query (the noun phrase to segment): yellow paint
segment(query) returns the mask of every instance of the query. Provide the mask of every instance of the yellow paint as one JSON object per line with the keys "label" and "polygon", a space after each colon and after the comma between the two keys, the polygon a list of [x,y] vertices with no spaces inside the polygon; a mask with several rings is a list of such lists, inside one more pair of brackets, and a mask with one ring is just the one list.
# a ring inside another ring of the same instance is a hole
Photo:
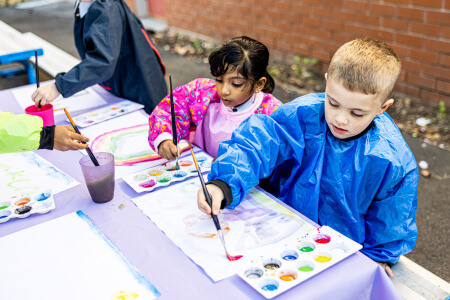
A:
{"label": "yellow paint", "polygon": [[323,256],[319,256],[315,259],[317,262],[326,263],[324,262],[329,262],[331,259],[331,257]]}
{"label": "yellow paint", "polygon": [[138,298],[140,296],[137,293],[133,292],[128,292],[120,291],[120,292],[116,294],[114,300],[133,300]]}

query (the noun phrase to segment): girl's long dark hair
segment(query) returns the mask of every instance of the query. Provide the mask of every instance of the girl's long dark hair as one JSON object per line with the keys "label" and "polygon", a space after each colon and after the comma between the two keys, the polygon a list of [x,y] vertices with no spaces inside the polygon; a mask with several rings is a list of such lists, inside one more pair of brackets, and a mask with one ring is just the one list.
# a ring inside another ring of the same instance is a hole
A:
{"label": "girl's long dark hair", "polygon": [[268,78],[262,92],[271,93],[274,89],[275,83],[271,75],[267,72],[267,68],[269,60],[269,52],[265,45],[253,39],[246,36],[242,36],[240,37],[236,37],[225,43],[218,49],[212,52],[209,57],[209,61],[211,73],[214,77],[219,77],[224,75],[230,70],[236,69],[239,74],[254,83],[256,83],[260,78],[264,77]]}

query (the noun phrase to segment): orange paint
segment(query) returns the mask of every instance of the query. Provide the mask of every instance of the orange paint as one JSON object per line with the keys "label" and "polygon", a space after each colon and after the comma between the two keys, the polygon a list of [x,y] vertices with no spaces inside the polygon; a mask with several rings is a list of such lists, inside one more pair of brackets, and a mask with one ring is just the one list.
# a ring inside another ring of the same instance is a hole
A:
{"label": "orange paint", "polygon": [[15,205],[20,206],[22,206],[30,202],[30,199],[28,198],[23,198],[21,199],[16,202],[15,201]]}
{"label": "orange paint", "polygon": [[293,276],[295,275],[289,274],[281,276],[279,278],[284,281],[294,281],[296,278]]}

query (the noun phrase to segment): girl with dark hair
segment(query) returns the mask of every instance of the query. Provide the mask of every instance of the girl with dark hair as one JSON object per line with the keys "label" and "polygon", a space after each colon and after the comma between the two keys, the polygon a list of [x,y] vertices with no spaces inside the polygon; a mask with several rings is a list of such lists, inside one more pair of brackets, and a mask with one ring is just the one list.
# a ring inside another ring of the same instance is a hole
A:
{"label": "girl with dark hair", "polygon": [[[177,139],[188,139],[190,134],[190,128],[196,128],[193,143],[216,158],[220,142],[231,138],[232,132],[238,127],[240,123],[253,114],[271,115],[282,103],[270,93],[274,90],[274,81],[267,71],[269,53],[266,47],[261,43],[248,37],[243,36],[232,39],[210,54],[209,61],[211,73],[216,79],[199,78],[175,89],[173,93],[177,126]],[[174,159],[180,155],[181,150],[175,146],[172,140],[170,105],[170,99],[167,95],[153,111],[150,117],[149,145],[162,157],[170,160]]]}

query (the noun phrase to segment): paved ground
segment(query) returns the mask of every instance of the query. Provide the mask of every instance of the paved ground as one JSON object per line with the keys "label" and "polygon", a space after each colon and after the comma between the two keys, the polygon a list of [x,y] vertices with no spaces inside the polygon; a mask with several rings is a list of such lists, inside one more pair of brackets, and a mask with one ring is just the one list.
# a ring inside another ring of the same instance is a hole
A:
{"label": "paved ground", "polygon": [[[415,249],[407,257],[449,282],[450,280],[449,234],[450,230],[450,179],[441,180],[435,177],[426,179],[421,176],[419,184],[419,205],[417,213],[417,223],[419,230],[419,238]],[[20,10],[9,8],[0,8],[0,20],[22,32],[30,31],[34,33],[73,55],[78,57],[74,44],[72,32],[73,20],[72,12],[73,8],[73,2],[62,2],[60,3],[34,9]],[[168,71],[173,76],[174,86],[180,85],[199,77],[210,77],[208,65],[198,63],[160,49],[161,54]],[[436,147],[423,144],[420,140],[412,138],[409,134],[403,135],[418,161],[423,160],[428,161],[430,170],[433,174],[443,177],[445,173],[450,177],[450,152]],[[27,84],[26,76],[18,76],[11,79],[0,79],[0,89],[4,89]],[[280,90],[276,90],[274,95],[286,102],[287,94]]]}

